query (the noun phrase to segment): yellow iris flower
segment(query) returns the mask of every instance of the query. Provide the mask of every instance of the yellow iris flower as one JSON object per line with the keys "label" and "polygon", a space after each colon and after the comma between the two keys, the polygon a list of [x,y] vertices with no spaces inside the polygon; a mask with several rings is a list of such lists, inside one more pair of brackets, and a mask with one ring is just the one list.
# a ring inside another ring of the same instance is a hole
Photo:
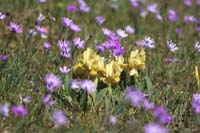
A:
{"label": "yellow iris flower", "polygon": [[138,77],[138,71],[140,71],[144,69],[145,69],[145,52],[143,48],[140,52],[139,50],[132,51],[128,60],[128,64],[130,69],[129,74],[130,76],[134,76]]}

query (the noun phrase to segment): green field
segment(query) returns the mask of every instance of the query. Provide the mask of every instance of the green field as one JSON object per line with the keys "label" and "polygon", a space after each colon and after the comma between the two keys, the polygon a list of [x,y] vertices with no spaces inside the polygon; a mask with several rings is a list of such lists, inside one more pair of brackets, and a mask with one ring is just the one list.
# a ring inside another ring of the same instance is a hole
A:
{"label": "green field", "polygon": [[[199,132],[200,116],[200,81],[199,77],[200,57],[200,0],[176,0],[172,1],[160,0],[67,0],[60,1],[52,0],[47,0],[43,3],[38,0],[0,0],[0,132],[88,132],[113,132],[139,132],[151,133],[180,132]],[[154,131],[146,125],[153,124],[157,126]]]}

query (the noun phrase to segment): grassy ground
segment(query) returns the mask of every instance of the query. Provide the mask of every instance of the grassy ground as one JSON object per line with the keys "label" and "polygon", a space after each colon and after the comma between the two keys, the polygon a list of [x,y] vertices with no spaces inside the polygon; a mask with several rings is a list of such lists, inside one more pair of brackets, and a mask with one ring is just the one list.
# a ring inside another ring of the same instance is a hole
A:
{"label": "grassy ground", "polygon": [[[114,2],[107,0],[97,1],[99,0],[86,0],[91,9],[89,13],[78,12],[74,13],[67,12],[65,8],[68,3],[78,5],[76,1],[69,1],[69,0],[57,2],[50,0],[45,4],[41,4],[35,0],[0,0],[0,12],[8,12],[9,16],[4,20],[0,21],[0,54],[9,54],[8,61],[0,61],[0,104],[8,102],[12,105],[20,104],[19,93],[23,96],[31,96],[31,103],[23,105],[28,109],[28,115],[24,117],[16,117],[12,114],[8,117],[0,117],[0,132],[8,131],[9,132],[46,132],[64,132],[68,131],[73,132],[103,132],[107,131],[114,132],[142,132],[144,124],[154,121],[152,115],[141,108],[133,108],[125,101],[124,96],[125,88],[129,85],[117,85],[112,88],[112,96],[104,96],[100,93],[103,88],[99,87],[96,100],[88,105],[86,110],[82,109],[82,105],[81,101],[70,101],[68,92],[69,88],[67,87],[72,78],[71,73],[67,76],[62,75],[59,70],[60,67],[65,65],[69,67],[74,65],[78,56],[84,50],[76,50],[76,56],[66,60],[60,57],[57,45],[57,41],[62,31],[61,17],[69,17],[83,30],[70,36],[71,32],[67,29],[62,33],[61,38],[70,40],[74,37],[79,37],[85,41],[91,36],[85,47],[96,48],[94,47],[106,41],[106,37],[101,33],[101,28],[105,27],[115,32],[119,28],[123,29],[128,24],[134,26],[136,33],[120,41],[126,51],[125,58],[127,58],[131,50],[136,49],[141,49],[134,44],[137,40],[143,40],[145,36],[151,36],[155,41],[156,49],[146,49],[146,69],[139,74],[139,78],[135,86],[149,95],[148,99],[156,105],[164,105],[173,118],[173,122],[165,126],[172,131],[185,131],[198,130],[199,125],[195,120],[197,117],[191,108],[192,95],[200,91],[197,85],[194,72],[194,67],[199,66],[200,62],[199,54],[194,48],[194,42],[200,38],[199,34],[195,29],[196,24],[184,24],[183,19],[184,15],[194,15],[198,20],[200,9],[195,3],[192,7],[185,7],[182,1],[172,1],[166,2],[162,0],[158,0],[150,1],[158,3],[158,9],[163,17],[163,21],[158,21],[151,12],[146,18],[142,18],[138,9],[131,7],[128,0],[117,0],[115,3],[119,4],[119,9],[112,9],[108,6]],[[59,76],[63,82],[63,86],[53,94],[53,98],[57,103],[47,110],[42,106],[41,97],[45,92],[46,88],[44,78],[47,73],[53,73]],[[27,34],[27,30],[36,26],[36,19],[40,12],[47,17],[43,24],[48,30],[47,38],[43,39],[38,35],[31,37]],[[54,128],[51,118],[52,111],[56,108],[62,109],[65,113],[68,119],[67,125],[58,129]],[[19,22],[23,27],[23,34],[18,34],[11,33],[8,28],[9,21]],[[179,17],[179,21],[175,22],[169,22],[166,11],[170,8],[175,9]],[[175,53],[171,53],[168,49],[166,44],[167,40],[174,40],[178,45],[180,49]],[[111,126],[108,122],[108,115],[116,115],[119,120],[116,126]],[[96,24],[95,19],[96,15],[103,15],[106,19],[105,23],[100,26]],[[178,63],[168,63],[163,60],[167,57],[179,58],[184,61]],[[43,47],[43,41],[49,41],[52,45],[52,50],[46,51]],[[178,27],[182,28],[182,32],[178,34],[174,31]],[[41,88],[39,94],[32,90],[37,87]],[[73,99],[77,94],[73,93],[74,97],[70,96]],[[108,57],[105,53],[101,55]],[[150,3],[146,2],[144,6]],[[127,80],[122,78],[122,81]]]}

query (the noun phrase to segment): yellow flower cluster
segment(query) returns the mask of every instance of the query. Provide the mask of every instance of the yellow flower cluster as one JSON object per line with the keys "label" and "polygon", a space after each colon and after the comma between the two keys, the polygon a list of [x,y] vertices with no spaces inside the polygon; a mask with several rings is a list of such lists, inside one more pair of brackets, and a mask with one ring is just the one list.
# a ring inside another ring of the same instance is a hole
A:
{"label": "yellow flower cluster", "polygon": [[78,58],[78,60],[74,67],[73,66],[74,73],[76,76],[83,77],[94,78],[99,77],[101,81],[102,81],[107,84],[115,84],[119,82],[120,80],[120,76],[122,71],[126,70],[128,71],[130,76],[133,76],[138,77],[138,72],[144,69],[145,69],[145,51],[143,50],[139,51],[139,50],[132,51],[129,58],[128,57],[127,63],[123,63],[125,62],[123,57],[122,56],[111,59],[110,60],[108,63],[105,63],[104,58],[96,54],[91,48],[87,48]]}

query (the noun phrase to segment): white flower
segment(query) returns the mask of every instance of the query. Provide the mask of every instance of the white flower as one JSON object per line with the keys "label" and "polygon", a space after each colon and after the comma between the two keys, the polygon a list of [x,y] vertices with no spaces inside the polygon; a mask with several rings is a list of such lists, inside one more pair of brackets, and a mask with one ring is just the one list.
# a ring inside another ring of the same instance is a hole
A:
{"label": "white flower", "polygon": [[167,45],[170,51],[174,53],[178,50],[179,50],[179,49],[174,42],[173,43],[171,39],[170,41],[167,41]]}
{"label": "white flower", "polygon": [[128,35],[124,30],[120,29],[118,29],[117,32],[118,36],[122,38],[126,38]]}
{"label": "white flower", "polygon": [[199,41],[195,41],[195,46],[194,46],[197,51],[200,52],[200,46]]}
{"label": "white flower", "polygon": [[151,48],[155,48],[155,44],[154,40],[150,37],[145,36],[145,37],[143,41],[145,47],[153,49]]}

